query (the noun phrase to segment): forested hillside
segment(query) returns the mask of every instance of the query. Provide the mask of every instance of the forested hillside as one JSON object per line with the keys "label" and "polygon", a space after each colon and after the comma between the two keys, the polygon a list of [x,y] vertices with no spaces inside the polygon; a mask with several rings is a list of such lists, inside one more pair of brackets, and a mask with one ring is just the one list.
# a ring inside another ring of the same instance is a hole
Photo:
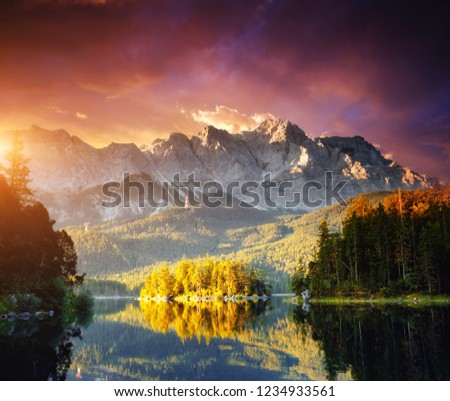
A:
{"label": "forested hillside", "polygon": [[[275,292],[284,292],[289,290],[289,276],[294,272],[300,257],[305,262],[312,260],[312,255],[317,239],[317,227],[323,219],[327,220],[332,230],[338,230],[345,215],[345,206],[335,205],[309,214],[287,214],[249,209],[233,209],[171,208],[153,216],[123,224],[112,222],[90,227],[87,231],[82,227],[73,227],[68,230],[74,240],[79,258],[79,270],[99,279],[107,279],[124,283],[130,289],[134,289],[136,294],[155,266],[161,266],[165,263],[175,263],[184,257],[191,258],[204,257],[208,254],[213,258],[239,259],[249,263],[256,269],[267,271],[268,283],[272,285]],[[374,205],[387,196],[389,192],[368,193],[368,200]],[[103,285],[101,292],[120,295],[116,285],[111,283],[110,287]]]}
{"label": "forested hillside", "polygon": [[[450,293],[450,240],[450,194],[447,189],[437,188],[432,190],[402,191],[392,194],[374,208],[365,196],[361,195],[352,200],[346,212],[346,216],[340,233],[332,233],[326,220],[320,223],[318,246],[314,261],[304,270],[305,284],[309,284],[316,294],[329,295],[362,291],[381,292],[385,295],[392,295],[400,293],[423,292],[430,294]],[[298,282],[301,286],[302,268],[298,272]]]}

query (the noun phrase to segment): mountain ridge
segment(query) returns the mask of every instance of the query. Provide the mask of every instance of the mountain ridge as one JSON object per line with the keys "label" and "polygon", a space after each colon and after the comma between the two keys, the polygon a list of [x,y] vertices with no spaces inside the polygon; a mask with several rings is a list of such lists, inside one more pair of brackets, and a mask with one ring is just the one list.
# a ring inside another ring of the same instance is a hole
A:
{"label": "mountain ridge", "polygon": [[[254,129],[233,134],[210,125],[191,137],[177,132],[170,134],[168,138],[155,140],[151,145],[138,146],[133,143],[112,143],[102,148],[95,148],[77,137],[62,129],[49,131],[35,125],[24,133],[25,152],[30,161],[32,188],[36,193],[38,199],[53,199],[48,206],[53,217],[61,224],[73,224],[84,220],[105,221],[111,213],[101,213],[100,208],[103,184],[112,181],[122,183],[126,173],[138,176],[150,176],[156,184],[172,180],[176,173],[183,179],[194,173],[196,179],[202,182],[215,181],[225,186],[231,182],[262,181],[267,174],[278,184],[284,181],[292,182],[292,188],[286,191],[285,197],[292,197],[294,192],[300,192],[307,181],[313,180],[321,185],[325,185],[325,171],[333,172],[335,182],[342,180],[347,181],[341,194],[345,199],[363,192],[382,190],[426,188],[431,184],[427,177],[384,157],[378,149],[360,136],[350,137],[311,137],[290,120],[272,119],[264,121]],[[87,216],[78,210],[68,210],[64,203],[57,200],[60,193],[62,200],[78,196],[85,191],[94,191],[92,210],[99,209],[96,217],[94,212]],[[273,195],[277,208],[284,209],[285,205],[278,192]],[[292,209],[299,211],[312,210],[303,202]],[[138,214],[153,213],[155,209],[147,206]],[[128,209],[111,214],[118,218],[122,212],[129,217]],[[75,220],[70,218],[70,214],[79,216]],[[262,188],[258,193],[263,196]]]}

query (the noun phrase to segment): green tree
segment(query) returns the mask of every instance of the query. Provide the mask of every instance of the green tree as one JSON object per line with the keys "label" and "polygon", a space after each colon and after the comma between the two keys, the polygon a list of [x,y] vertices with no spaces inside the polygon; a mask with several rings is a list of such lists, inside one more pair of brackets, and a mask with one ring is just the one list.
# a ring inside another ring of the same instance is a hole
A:
{"label": "green tree", "polygon": [[319,295],[325,292],[330,292],[332,287],[331,278],[331,269],[333,248],[328,224],[324,219],[320,224],[317,245],[317,249],[318,249],[316,257],[317,267],[317,272],[314,277],[311,284],[311,290]]}
{"label": "green tree", "polygon": [[400,191],[388,197],[374,209],[368,204],[366,197],[358,197],[352,202],[347,211],[347,216],[343,222],[342,237],[335,233],[331,233],[326,222],[322,222],[319,228],[318,250],[311,266],[312,288],[316,293],[332,295],[336,290],[369,291],[380,291],[388,295],[404,292],[425,291],[432,294],[448,292],[450,288],[450,271],[448,263],[450,259],[449,230],[449,214],[450,196],[443,189],[435,190]]}
{"label": "green tree", "polygon": [[56,233],[57,237],[57,241],[58,247],[57,257],[58,263],[61,269],[61,274],[63,278],[67,285],[71,287],[82,284],[84,280],[85,274],[79,275],[77,271],[77,262],[78,258],[73,241],[64,229]]}
{"label": "green tree", "polygon": [[72,303],[70,299],[74,298],[73,287],[83,282],[83,277],[77,274],[77,257],[72,240],[65,231],[55,231],[53,227],[56,222],[49,217],[47,209],[39,202],[25,206],[20,203],[13,190],[6,182],[4,178],[0,175],[0,296],[28,294],[32,296],[37,296],[42,302],[42,306],[61,311]]}
{"label": "green tree", "polygon": [[298,296],[300,296],[302,292],[310,286],[310,281],[307,275],[305,267],[301,256],[298,260],[296,268],[293,275],[291,279],[291,290]]}

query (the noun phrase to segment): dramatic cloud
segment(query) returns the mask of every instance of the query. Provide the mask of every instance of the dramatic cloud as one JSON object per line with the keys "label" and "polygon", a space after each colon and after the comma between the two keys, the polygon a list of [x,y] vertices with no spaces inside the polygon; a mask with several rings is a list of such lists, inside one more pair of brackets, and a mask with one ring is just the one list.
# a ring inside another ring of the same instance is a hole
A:
{"label": "dramatic cloud", "polygon": [[266,120],[272,120],[277,118],[277,117],[270,113],[255,113],[251,117],[254,122],[254,126],[258,126],[259,125]]}
{"label": "dramatic cloud", "polygon": [[[361,135],[378,144],[401,163],[426,174],[450,178],[449,143],[450,111],[450,54],[448,50],[450,3],[446,1],[402,1],[379,0],[357,1],[297,0],[275,1],[188,0],[182,1],[158,0],[11,0],[0,2],[0,129],[9,129],[36,124],[49,128],[63,128],[99,146],[111,141],[148,142],[171,131],[196,132],[205,123],[236,131],[258,123],[257,112],[266,111],[295,122],[311,134],[318,135],[326,131],[346,135]],[[89,119],[75,118],[76,110],[88,110]]]}
{"label": "dramatic cloud", "polygon": [[207,110],[200,110],[192,113],[192,116],[195,121],[208,125],[212,125],[217,128],[224,129],[232,133],[236,133],[245,130],[249,130],[254,128],[266,119],[274,119],[276,117],[269,113],[261,114],[256,113],[250,117],[243,113],[241,113],[237,110],[223,105],[218,105],[213,111]]}

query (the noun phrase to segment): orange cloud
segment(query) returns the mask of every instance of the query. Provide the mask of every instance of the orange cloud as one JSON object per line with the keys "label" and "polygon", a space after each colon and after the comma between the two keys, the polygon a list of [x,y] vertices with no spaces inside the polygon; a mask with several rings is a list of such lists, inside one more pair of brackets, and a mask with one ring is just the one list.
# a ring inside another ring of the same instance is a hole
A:
{"label": "orange cloud", "polygon": [[244,130],[249,130],[254,128],[265,120],[268,119],[273,119],[277,118],[270,113],[256,113],[251,116],[244,114],[233,108],[222,105],[217,105],[213,111],[209,110],[199,110],[192,113],[192,118],[196,121],[205,124],[214,126],[217,128],[224,129],[232,133],[242,132]]}
{"label": "orange cloud", "polygon": [[76,112],[75,115],[75,117],[81,120],[86,120],[88,118],[87,114],[78,112]]}
{"label": "orange cloud", "polygon": [[[37,124],[50,129],[63,128],[95,144],[103,145],[113,141],[151,142],[154,137],[178,130],[192,135],[204,124],[212,124],[234,132],[254,126],[262,116],[257,115],[260,110],[294,121],[309,133],[316,134],[327,131],[343,135],[359,134],[393,152],[402,164],[437,175],[448,175],[448,132],[450,101],[448,23],[445,19],[450,3],[434,2],[422,8],[404,7],[388,0],[373,2],[340,4],[323,0],[274,2],[259,0],[240,2],[217,0],[213,2],[157,0],[26,0],[0,2],[0,47],[2,55],[0,66],[0,127],[13,130]],[[88,111],[89,119],[76,118],[76,112],[84,114]],[[183,105],[184,115],[178,105]]]}

